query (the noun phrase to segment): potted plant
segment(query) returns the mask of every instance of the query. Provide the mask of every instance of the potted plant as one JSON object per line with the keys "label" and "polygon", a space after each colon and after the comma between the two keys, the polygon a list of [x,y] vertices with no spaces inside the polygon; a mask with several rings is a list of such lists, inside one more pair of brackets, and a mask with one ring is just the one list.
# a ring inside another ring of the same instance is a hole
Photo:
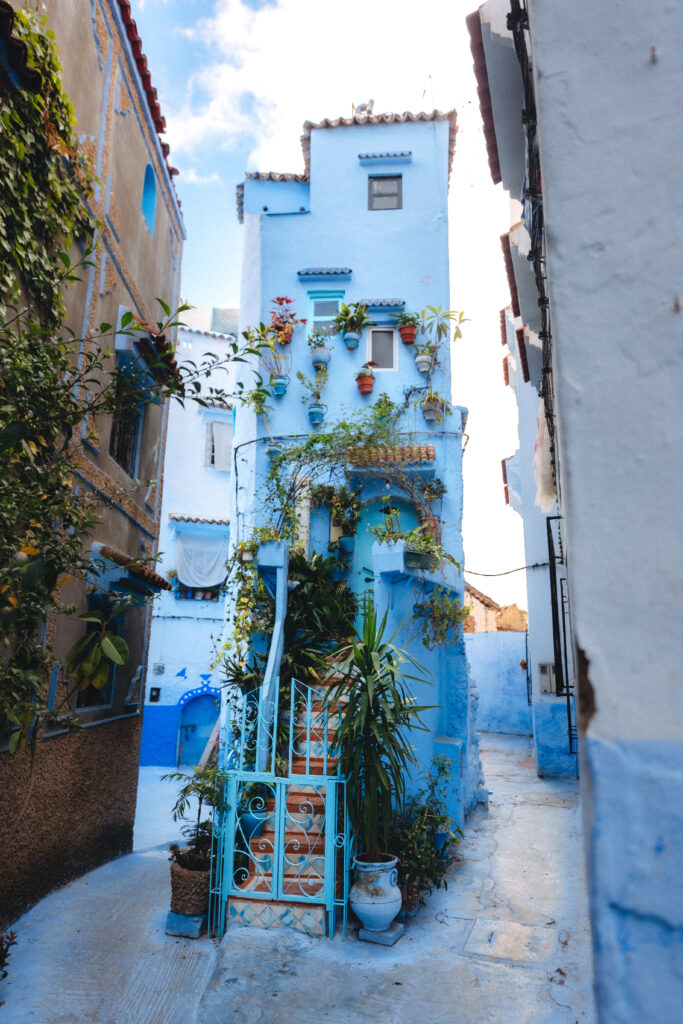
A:
{"label": "potted plant", "polygon": [[291,353],[285,349],[278,349],[272,344],[264,349],[261,354],[262,364],[269,375],[272,394],[277,397],[283,396],[286,392],[289,381],[289,375],[291,368]]}
{"label": "potted plant", "polygon": [[241,541],[237,545],[237,553],[239,560],[243,563],[248,563],[253,562],[256,549],[256,545],[252,542]]}
{"label": "potted plant", "polygon": [[368,314],[366,305],[360,302],[356,302],[349,305],[342,303],[340,310],[334,318],[335,333],[340,334],[344,342],[349,350],[355,349],[359,344],[361,332],[365,327],[374,326],[375,322],[371,320]]}
{"label": "potted plant", "polygon": [[308,344],[311,351],[311,358],[314,369],[318,370],[328,365],[330,360],[331,350],[328,346],[328,336],[323,330],[316,330],[308,336]]}
{"label": "potted plant", "polygon": [[413,729],[425,729],[419,715],[427,708],[416,705],[407,684],[409,680],[422,678],[405,674],[404,667],[424,670],[410,654],[395,647],[393,643],[395,636],[385,639],[387,613],[379,622],[374,607],[366,604],[360,634],[340,650],[333,672],[340,680],[330,686],[327,699],[331,707],[341,707],[331,754],[339,757],[342,771],[348,778],[349,814],[359,854],[354,858],[356,877],[350,893],[350,904],[367,933],[387,931],[401,907],[402,899],[397,884],[397,856],[386,852],[394,808],[401,808],[404,802],[406,777],[415,761],[410,735]]}
{"label": "potted plant", "polygon": [[294,301],[287,297],[278,296],[273,299],[274,307],[271,311],[271,318],[269,329],[273,336],[276,343],[282,346],[291,343],[293,331],[296,325],[306,325],[306,319],[298,318],[292,307]]}
{"label": "potted plant", "polygon": [[363,365],[363,367],[356,373],[355,377],[359,392],[362,394],[368,394],[372,392],[374,385],[374,368],[377,364],[371,360]]}
{"label": "potted plant", "polygon": [[308,413],[311,426],[316,427],[322,423],[327,407],[321,399],[327,383],[327,370],[325,366],[316,371],[313,381],[300,371],[297,372],[297,378],[303,386],[305,392],[302,396],[302,401],[308,405]]}
{"label": "potted plant", "polygon": [[442,554],[440,546],[432,535],[423,532],[419,527],[401,536],[405,543],[404,559],[406,567],[428,570],[435,568],[442,558]]}
{"label": "potted plant", "polygon": [[343,531],[338,541],[339,550],[348,555],[354,548],[354,540],[361,508],[360,501],[357,493],[344,487],[333,490],[333,495],[331,501],[331,515],[332,523]]}
{"label": "potted plant", "polygon": [[435,345],[431,342],[427,342],[419,346],[415,346],[414,352],[415,364],[419,372],[424,375],[430,373],[433,364],[435,360]]}
{"label": "potted plant", "polygon": [[434,503],[441,500],[446,492],[446,485],[440,478],[435,476],[432,480],[425,481],[417,507],[418,521],[423,528],[432,534],[439,543],[441,542],[442,519],[435,514]]}
{"label": "potted plant", "polygon": [[419,401],[425,421],[429,423],[437,424],[443,421],[445,415],[451,414],[451,410],[449,402],[438,393],[430,388],[421,398]]}
{"label": "potted plant", "polygon": [[[171,845],[171,907],[166,926],[167,933],[198,938],[204,930],[208,908],[213,827],[212,819],[202,820],[202,812],[205,804],[220,813],[227,809],[223,791],[224,773],[216,767],[195,767],[191,776],[177,771],[164,775],[162,779],[181,783],[178,797],[172,811],[173,820],[188,822],[182,829],[187,841],[185,846]],[[193,799],[197,801],[196,819],[190,820],[185,815]]]}
{"label": "potted plant", "polygon": [[414,605],[413,618],[418,625],[424,646],[428,649],[433,649],[450,642],[457,642],[460,637],[462,624],[467,617],[471,609],[463,604],[448,587],[438,586],[430,590],[425,599]]}
{"label": "potted plant", "polygon": [[391,319],[396,323],[401,339],[405,345],[413,345],[415,341],[418,329],[421,323],[421,314],[405,312],[391,315]]}
{"label": "potted plant", "polygon": [[403,895],[403,908],[408,916],[416,915],[419,902],[424,902],[423,894],[431,894],[432,888],[449,887],[445,875],[452,860],[451,849],[462,835],[461,830],[453,827],[446,805],[447,788],[455,763],[453,759],[437,755],[433,759],[430,771],[425,774],[425,785],[407,799],[403,807],[395,811],[389,834],[389,849],[398,859],[398,883]]}

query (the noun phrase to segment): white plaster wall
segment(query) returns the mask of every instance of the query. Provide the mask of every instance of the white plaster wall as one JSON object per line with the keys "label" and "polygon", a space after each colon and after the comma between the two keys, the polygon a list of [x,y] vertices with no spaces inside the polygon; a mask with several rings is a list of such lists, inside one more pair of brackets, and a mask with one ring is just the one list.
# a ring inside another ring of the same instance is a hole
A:
{"label": "white plaster wall", "polygon": [[548,262],[553,320],[554,356],[573,621],[576,642],[586,653],[597,706],[588,734],[602,738],[675,740],[681,737],[683,718],[682,546],[680,541],[683,477],[680,471],[681,383],[683,368],[683,312],[676,311],[676,297],[683,294],[681,151],[681,52],[683,48],[683,9],[676,3],[643,4],[640,0],[603,0],[577,5],[561,0],[533,0],[530,5],[549,257]]}

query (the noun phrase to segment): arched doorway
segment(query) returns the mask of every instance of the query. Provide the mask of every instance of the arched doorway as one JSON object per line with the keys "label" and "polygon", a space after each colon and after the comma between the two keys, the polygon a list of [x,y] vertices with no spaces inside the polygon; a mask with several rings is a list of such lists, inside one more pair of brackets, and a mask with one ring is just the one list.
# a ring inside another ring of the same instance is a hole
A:
{"label": "arched doorway", "polygon": [[192,698],[182,706],[178,729],[177,750],[177,765],[193,766],[198,764],[203,754],[219,715],[220,705],[219,699],[215,694],[205,693]]}
{"label": "arched doorway", "polygon": [[362,610],[363,599],[366,595],[373,596],[374,578],[372,563],[372,546],[377,538],[369,530],[384,523],[385,517],[384,509],[389,505],[398,512],[397,528],[404,532],[409,532],[418,525],[416,510],[410,502],[404,499],[392,497],[372,500],[363,506],[358,525],[354,554],[351,584]]}

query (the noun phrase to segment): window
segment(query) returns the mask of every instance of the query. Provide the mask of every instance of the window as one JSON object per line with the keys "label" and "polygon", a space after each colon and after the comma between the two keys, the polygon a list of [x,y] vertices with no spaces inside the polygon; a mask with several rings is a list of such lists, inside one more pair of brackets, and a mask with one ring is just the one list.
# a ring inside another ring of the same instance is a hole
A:
{"label": "window", "polygon": [[[113,704],[114,688],[116,677],[116,666],[113,662],[109,662],[109,673],[107,682],[103,687],[97,688],[91,685],[82,691],[78,691],[76,697],[76,710],[84,710],[94,708],[109,707]],[[88,611],[100,611],[106,615],[111,609],[111,602],[108,594],[103,598],[92,595],[88,601]],[[121,622],[119,618],[110,622],[107,628],[118,635],[120,631]],[[85,635],[97,631],[99,627],[97,623],[87,623]]]}
{"label": "window", "polygon": [[151,235],[154,236],[155,215],[156,211],[157,191],[155,176],[151,164],[147,164],[145,170],[141,208],[147,226]]}
{"label": "window", "polygon": [[118,413],[113,415],[109,447],[109,454],[125,471],[131,478],[135,478],[137,474],[140,444],[144,414],[144,404],[140,402],[138,397],[121,380],[118,385],[119,389],[120,406]]}
{"label": "window", "polygon": [[223,420],[217,420],[208,422],[206,444],[206,465],[220,471],[230,471],[232,438],[232,424]]}
{"label": "window", "polygon": [[309,334],[317,330],[328,334],[333,326],[333,322],[344,296],[344,291],[328,292],[309,293],[308,326]]}
{"label": "window", "polygon": [[386,370],[393,370],[397,368],[396,334],[395,329],[388,327],[370,329],[368,333],[368,361],[372,361],[376,364],[375,369]]}
{"label": "window", "polygon": [[402,175],[394,176],[370,176],[368,180],[368,210],[375,210],[402,209]]}

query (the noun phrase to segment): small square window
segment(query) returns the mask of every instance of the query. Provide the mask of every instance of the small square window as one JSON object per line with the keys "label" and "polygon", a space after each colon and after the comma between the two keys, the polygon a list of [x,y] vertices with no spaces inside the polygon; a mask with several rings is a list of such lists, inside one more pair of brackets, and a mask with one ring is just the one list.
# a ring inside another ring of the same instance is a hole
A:
{"label": "small square window", "polygon": [[369,177],[368,182],[368,210],[375,210],[402,209],[402,175],[395,176]]}
{"label": "small square window", "polygon": [[376,328],[369,331],[368,346],[368,359],[376,364],[376,369],[396,370],[396,353],[395,332],[393,328]]}

